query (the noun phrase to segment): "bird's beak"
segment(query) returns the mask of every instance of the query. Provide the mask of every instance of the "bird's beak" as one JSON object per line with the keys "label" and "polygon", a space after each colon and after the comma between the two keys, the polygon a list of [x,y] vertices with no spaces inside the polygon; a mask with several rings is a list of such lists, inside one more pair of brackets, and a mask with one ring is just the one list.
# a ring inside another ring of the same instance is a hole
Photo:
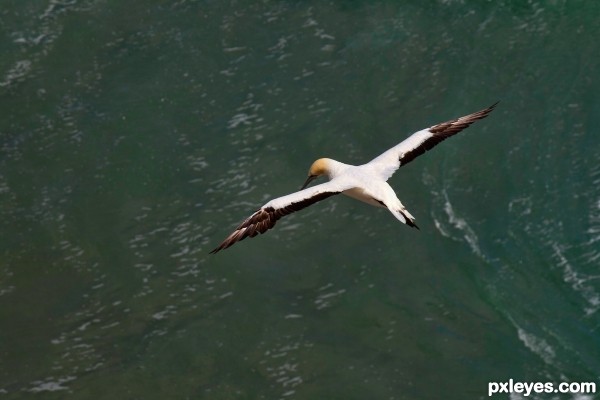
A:
{"label": "bird's beak", "polygon": [[318,177],[317,175],[310,175],[305,182],[301,188],[301,190],[305,189],[310,183],[312,181]]}

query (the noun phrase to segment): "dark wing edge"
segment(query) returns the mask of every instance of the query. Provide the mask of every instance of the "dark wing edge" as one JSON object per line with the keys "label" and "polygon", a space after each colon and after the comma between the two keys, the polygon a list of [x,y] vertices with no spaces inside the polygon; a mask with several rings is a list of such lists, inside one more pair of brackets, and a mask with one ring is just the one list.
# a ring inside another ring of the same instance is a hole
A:
{"label": "dark wing edge", "polygon": [[315,203],[342,192],[323,192],[300,201],[291,203],[284,207],[276,209],[272,207],[265,207],[258,210],[245,220],[216,248],[209,253],[214,254],[231,246],[237,242],[243,240],[248,237],[254,237],[267,231],[275,226],[277,220],[285,216],[303,209]]}
{"label": "dark wing edge", "polygon": [[441,123],[433,126],[429,128],[429,132],[431,132],[432,136],[423,141],[420,145],[409,151],[401,155],[399,159],[401,167],[405,165],[417,157],[428,151],[447,138],[456,134],[470,126],[473,122],[487,117],[499,102],[497,102],[485,109],[462,117]]}

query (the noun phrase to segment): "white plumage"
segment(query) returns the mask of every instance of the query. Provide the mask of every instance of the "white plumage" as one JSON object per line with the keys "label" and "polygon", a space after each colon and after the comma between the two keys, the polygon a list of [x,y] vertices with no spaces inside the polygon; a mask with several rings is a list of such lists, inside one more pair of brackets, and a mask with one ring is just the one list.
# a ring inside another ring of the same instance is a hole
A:
{"label": "white plumage", "polygon": [[[253,237],[273,227],[278,219],[324,199],[340,193],[377,207],[387,208],[399,221],[418,229],[414,218],[402,204],[387,181],[398,168],[406,164],[447,138],[463,130],[475,121],[486,117],[494,108],[497,103],[486,109],[418,131],[399,144],[386,151],[366,164],[357,166],[346,164],[327,158],[318,159],[310,166],[308,178],[300,191],[271,200],[240,224],[211,254],[222,250],[247,237]],[[306,189],[309,182],[324,174],[330,181]]]}

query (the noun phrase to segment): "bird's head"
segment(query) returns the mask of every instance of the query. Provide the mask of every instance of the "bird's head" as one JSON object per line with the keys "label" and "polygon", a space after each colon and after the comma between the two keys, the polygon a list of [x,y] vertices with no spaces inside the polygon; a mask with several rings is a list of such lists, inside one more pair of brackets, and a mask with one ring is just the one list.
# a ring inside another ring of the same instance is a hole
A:
{"label": "bird's head", "polygon": [[301,189],[305,188],[315,179],[322,175],[330,173],[330,159],[326,158],[321,158],[313,162],[308,172],[308,177]]}

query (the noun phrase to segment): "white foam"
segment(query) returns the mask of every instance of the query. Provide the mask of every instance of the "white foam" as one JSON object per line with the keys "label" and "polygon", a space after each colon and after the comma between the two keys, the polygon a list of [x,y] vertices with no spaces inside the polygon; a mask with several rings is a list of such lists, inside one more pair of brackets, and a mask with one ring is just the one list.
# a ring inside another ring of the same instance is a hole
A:
{"label": "white foam", "polygon": [[27,391],[35,393],[42,392],[50,392],[63,390],[67,390],[68,387],[62,385],[66,383],[74,380],[77,378],[74,376],[65,376],[67,377],[55,379],[51,377],[44,381],[33,381],[34,386]]}
{"label": "white foam", "polygon": [[585,308],[585,314],[588,316],[597,312],[600,307],[600,294],[597,293],[592,286],[585,283],[599,277],[597,276],[584,276],[584,274],[577,272],[568,260],[564,254],[564,249],[557,243],[553,243],[554,256],[559,260],[557,265],[563,269],[563,280],[571,285],[572,289],[581,294],[587,302],[589,306]]}
{"label": "white foam", "polygon": [[448,223],[455,229],[460,232],[460,236],[455,236],[450,233],[450,230],[443,226],[441,222],[434,218],[435,226],[442,235],[458,241],[465,241],[474,253],[480,257],[486,259],[479,245],[479,239],[475,232],[470,226],[465,219],[459,216],[454,209],[448,197],[447,193],[444,189],[442,193],[444,200],[444,211],[448,219]]}
{"label": "white foam", "polygon": [[552,365],[556,355],[554,351],[550,345],[543,339],[539,338],[532,334],[527,332],[515,324],[518,334],[519,338],[527,348],[544,360],[546,364]]}

